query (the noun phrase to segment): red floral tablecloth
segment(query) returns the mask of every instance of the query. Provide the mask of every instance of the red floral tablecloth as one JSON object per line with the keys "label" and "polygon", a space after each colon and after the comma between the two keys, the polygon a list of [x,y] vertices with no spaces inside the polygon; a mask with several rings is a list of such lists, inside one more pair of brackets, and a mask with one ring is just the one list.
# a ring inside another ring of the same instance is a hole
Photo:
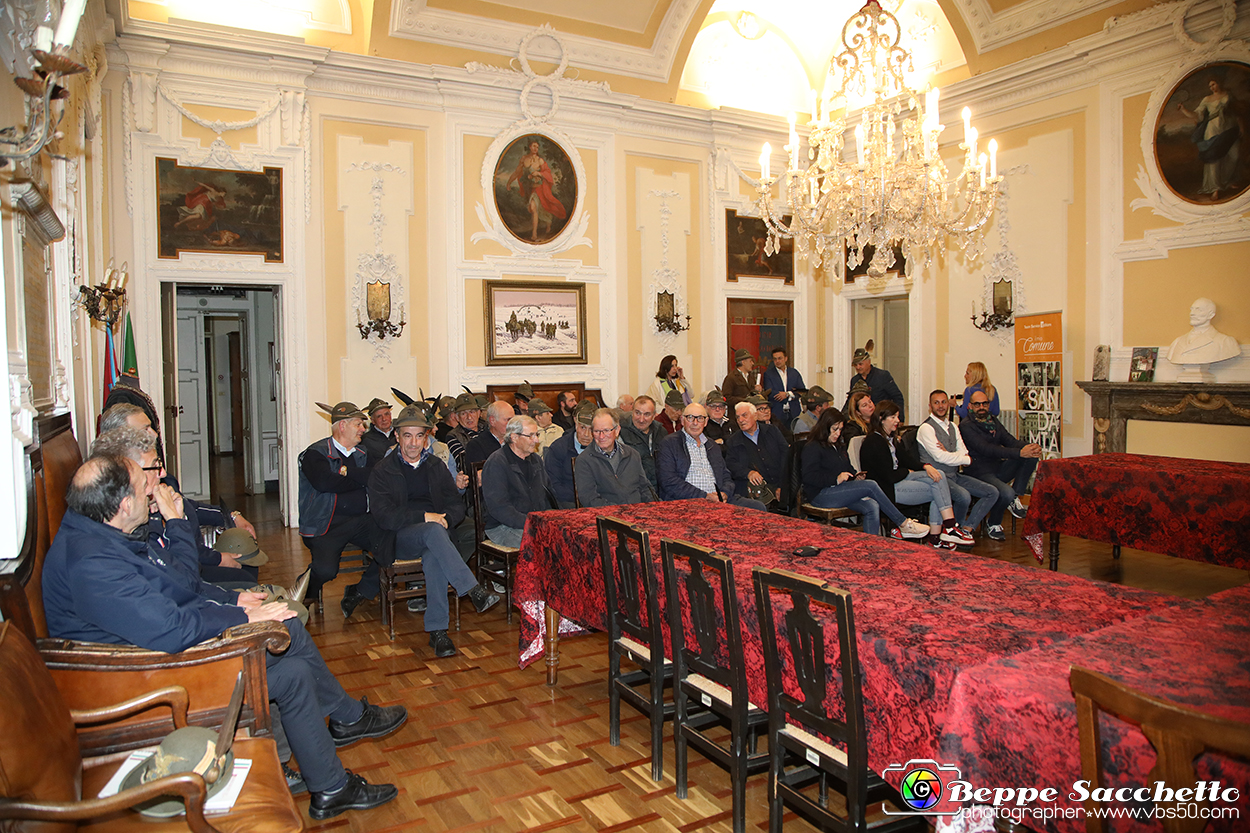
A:
{"label": "red floral tablecloth", "polygon": [[[1188,601],[1043,648],[1005,658],[963,671],[952,692],[938,758],[959,765],[965,778],[978,787],[1052,787],[1060,790],[1059,808],[1075,808],[1079,803],[1067,799],[1072,783],[1081,778],[1075,703],[1067,678],[1073,664],[1099,672],[1139,690],[1224,718],[1250,723],[1250,587],[1238,587],[1199,601]],[[1104,715],[1101,725],[1105,771],[1110,786],[1143,786],[1155,761],[1154,751],[1139,729]],[[1250,764],[1214,754],[1204,754],[1196,762],[1197,777],[1239,789],[1238,800],[1230,806],[1238,809],[1238,818],[1211,822],[1206,831],[1250,829]],[[1023,818],[1026,827],[1076,833],[1085,829],[1082,819],[1043,821],[1032,814]],[[1138,822],[1122,819],[1111,824],[1111,831],[1160,830],[1159,822]],[[1056,806],[1033,801],[1029,807]]]}
{"label": "red floral tablecloth", "polygon": [[[677,502],[530,514],[516,576],[516,598],[523,611],[521,630],[522,666],[541,654],[542,601],[581,627],[606,629],[603,578],[594,521],[601,514],[618,517],[648,529],[658,567],[660,538],[677,538],[710,547],[734,561],[750,698],[757,703],[766,703],[760,632],[750,574],[753,566],[788,569],[827,581],[852,592],[864,689],[870,765],[877,771],[912,758],[939,757],[952,688],[964,670],[1045,647],[1168,607],[1174,601],[1157,593],[1058,574],[702,501]],[[806,544],[823,548],[816,558],[799,558],[790,553]],[[1026,747],[1026,739],[1003,736],[1003,743]]]}
{"label": "red floral tablecloth", "polygon": [[1043,560],[1043,532],[1055,532],[1076,537],[1244,569],[1250,569],[1250,465],[1119,453],[1109,453],[1040,462],[1023,532],[1039,561]]}

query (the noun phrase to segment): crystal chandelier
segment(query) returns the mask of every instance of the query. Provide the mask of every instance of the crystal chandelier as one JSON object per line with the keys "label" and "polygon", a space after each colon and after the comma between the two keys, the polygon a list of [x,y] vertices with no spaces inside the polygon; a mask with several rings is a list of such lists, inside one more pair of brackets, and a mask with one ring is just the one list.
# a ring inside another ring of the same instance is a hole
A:
{"label": "crystal chandelier", "polygon": [[[773,205],[772,188],[780,177],[769,177],[770,144],[763,145],[757,207],[768,228],[767,255],[778,250],[781,236],[795,238],[797,251],[814,258],[815,269],[840,257],[845,244],[850,269],[862,264],[866,246],[875,249],[867,272],[878,279],[894,264],[894,247],[902,248],[910,264],[929,265],[934,249],[944,252],[948,236],[971,256],[978,255],[983,244],[981,230],[993,215],[1000,179],[996,167],[997,141],[990,140],[987,153],[978,153],[977,133],[968,108],[964,108],[963,172],[952,181],[938,151],[938,138],[945,127],[938,122],[939,89],[929,89],[920,108],[921,95],[907,84],[905,73],[912,71],[910,53],[899,45],[901,30],[898,20],[875,0],[870,0],[843,25],[843,51],[831,60],[825,96],[818,113],[815,90],[810,93],[811,107],[808,166],[800,171],[798,133],[791,113],[785,191],[792,219],[788,226]],[[844,156],[846,118],[852,99],[870,98],[854,131],[855,146],[849,161]]]}

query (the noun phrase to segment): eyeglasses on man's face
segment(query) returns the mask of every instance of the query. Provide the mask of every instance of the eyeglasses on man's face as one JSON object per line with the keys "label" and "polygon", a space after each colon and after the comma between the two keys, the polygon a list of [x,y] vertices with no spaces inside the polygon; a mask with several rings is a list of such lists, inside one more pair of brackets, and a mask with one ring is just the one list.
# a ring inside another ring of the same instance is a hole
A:
{"label": "eyeglasses on man's face", "polygon": [[707,421],[708,417],[705,415],[684,415],[683,418],[684,420],[695,423],[699,423]]}
{"label": "eyeglasses on man's face", "polygon": [[536,433],[522,433],[518,435],[529,439],[536,439],[540,436]]}
{"label": "eyeglasses on man's face", "polygon": [[592,429],[592,433],[596,436],[606,436],[612,434],[616,429],[614,426],[613,428],[603,429]]}

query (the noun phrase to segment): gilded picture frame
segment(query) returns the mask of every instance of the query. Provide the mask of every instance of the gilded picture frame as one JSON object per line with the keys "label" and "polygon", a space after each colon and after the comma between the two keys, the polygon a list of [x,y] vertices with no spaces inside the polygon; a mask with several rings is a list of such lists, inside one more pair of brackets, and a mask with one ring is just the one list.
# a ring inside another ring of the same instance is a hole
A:
{"label": "gilded picture frame", "polygon": [[283,170],[278,167],[265,167],[260,172],[181,166],[176,159],[156,157],[158,258],[178,259],[183,252],[208,252],[216,254],[262,254],[266,263],[282,263],[284,258],[283,214]]}
{"label": "gilded picture frame", "polygon": [[484,293],[484,317],[486,333],[487,366],[588,364],[585,283],[512,281],[486,281]]}

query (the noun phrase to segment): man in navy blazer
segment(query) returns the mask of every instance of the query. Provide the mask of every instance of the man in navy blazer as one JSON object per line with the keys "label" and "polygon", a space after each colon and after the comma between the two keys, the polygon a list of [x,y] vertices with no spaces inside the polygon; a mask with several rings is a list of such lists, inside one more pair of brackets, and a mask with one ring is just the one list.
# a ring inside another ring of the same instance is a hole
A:
{"label": "man in navy blazer", "polygon": [[760,502],[744,496],[736,496],[734,483],[725,464],[721,449],[703,434],[708,418],[705,406],[694,403],[686,407],[681,418],[682,429],[668,436],[661,444],[657,460],[657,476],[661,500],[706,499],[766,511],[766,507]]}
{"label": "man in navy blazer", "polygon": [[797,370],[788,367],[788,353],[782,345],[772,348],[772,357],[773,365],[765,370],[762,379],[762,385],[768,395],[773,411],[779,415],[781,424],[788,425],[802,413],[801,393],[805,392],[807,388],[801,375]]}

